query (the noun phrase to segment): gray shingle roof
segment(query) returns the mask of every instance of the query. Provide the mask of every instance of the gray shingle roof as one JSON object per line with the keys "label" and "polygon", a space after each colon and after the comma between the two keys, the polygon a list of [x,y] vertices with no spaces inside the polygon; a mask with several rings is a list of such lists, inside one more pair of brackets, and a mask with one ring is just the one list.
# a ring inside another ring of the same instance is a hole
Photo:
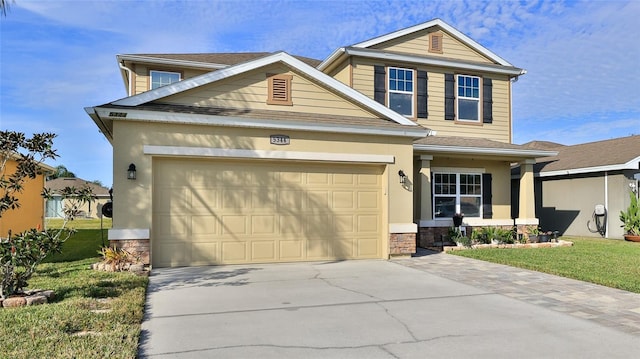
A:
{"label": "gray shingle roof", "polygon": [[547,157],[539,159],[537,167],[540,173],[555,171],[608,166],[621,165],[640,157],[640,135],[625,137],[569,146],[560,146],[553,149],[559,152],[557,156]]}
{"label": "gray shingle roof", "polygon": [[[175,60],[199,62],[206,63],[228,65],[232,65],[256,59],[272,54],[268,52],[243,52],[239,53],[209,53],[187,54],[129,54],[132,55],[153,58]],[[321,62],[320,60],[299,56],[292,55],[292,56],[305,63],[313,67],[317,67]]]}
{"label": "gray shingle roof", "polygon": [[109,189],[91,182],[79,178],[63,177],[58,178],[46,181],[45,188],[50,189],[53,193],[57,193],[61,190],[67,187],[74,187],[78,189],[83,188],[87,186],[91,189],[94,195],[101,197],[105,196],[109,196]]}

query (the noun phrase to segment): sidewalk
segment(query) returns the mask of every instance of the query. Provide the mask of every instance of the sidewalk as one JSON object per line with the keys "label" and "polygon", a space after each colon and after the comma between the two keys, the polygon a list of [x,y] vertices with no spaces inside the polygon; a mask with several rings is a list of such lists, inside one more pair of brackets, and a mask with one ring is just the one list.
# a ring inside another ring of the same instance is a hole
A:
{"label": "sidewalk", "polygon": [[506,296],[532,304],[576,317],[593,321],[599,324],[631,334],[640,336],[640,294],[634,293],[548,274],[442,253],[435,252],[419,248],[415,257],[394,260],[394,262],[497,294]]}

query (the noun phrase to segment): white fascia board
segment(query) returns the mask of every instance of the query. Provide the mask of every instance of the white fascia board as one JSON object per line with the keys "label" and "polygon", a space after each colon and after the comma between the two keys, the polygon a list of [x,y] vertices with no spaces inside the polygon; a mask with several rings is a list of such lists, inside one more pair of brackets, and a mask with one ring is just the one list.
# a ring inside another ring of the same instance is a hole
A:
{"label": "white fascia board", "polygon": [[319,65],[317,67],[318,70],[323,71],[328,67],[328,65],[332,64],[345,54],[345,49],[346,48],[342,47],[337,49]]}
{"label": "white fascia board", "polygon": [[202,62],[185,60],[167,59],[151,57],[135,55],[118,55],[116,56],[118,63],[125,61],[138,62],[151,63],[179,67],[184,67],[201,69],[202,68],[215,70],[225,68],[231,65],[223,64],[208,63]]}
{"label": "white fascia board", "polygon": [[477,63],[471,63],[443,58],[425,57],[406,54],[391,53],[377,50],[361,49],[352,47],[344,49],[348,55],[364,57],[372,59],[377,59],[386,61],[403,62],[416,63],[433,66],[446,67],[474,71],[481,71],[499,74],[504,74],[512,76],[518,76],[522,75],[526,72],[522,69],[511,66],[507,67],[500,67],[496,65]]}
{"label": "white fascia board", "polygon": [[414,151],[421,151],[439,153],[468,154],[494,155],[516,157],[527,157],[531,158],[548,157],[557,155],[557,151],[526,150],[512,149],[490,148],[469,147],[457,146],[458,147],[450,146],[424,145],[417,144],[413,144]]}
{"label": "white fascia board", "polygon": [[438,26],[460,40],[473,49],[499,64],[506,66],[513,66],[512,64],[486,48],[437,17],[436,19],[420,24],[381,36],[353,45],[353,47],[366,48],[391,40],[419,31],[435,26]]}
{"label": "white fascia board", "polygon": [[216,148],[199,147],[169,146],[143,145],[143,151],[144,155],[182,157],[236,158],[251,159],[288,160],[311,161],[355,163],[390,164],[395,163],[395,157],[391,155],[361,154],[357,153],[340,153],[318,152],[284,151]]}
{"label": "white fascia board", "polygon": [[[212,115],[180,113],[124,109],[97,108],[96,112],[100,118],[109,118],[112,120],[135,120],[149,122],[206,125],[253,128],[308,131],[373,135],[392,136],[419,138],[424,137],[428,134],[429,130],[422,127],[408,127],[401,129],[390,129],[371,126],[339,126],[332,124],[327,124],[317,123],[311,124],[295,122],[296,121],[268,120],[229,116],[216,116]],[[111,112],[126,113],[126,117],[109,117]]]}
{"label": "white fascia board", "polygon": [[547,177],[568,175],[581,174],[600,172],[610,171],[629,170],[637,170],[640,162],[640,156],[636,158],[623,164],[600,166],[588,167],[572,169],[561,170],[551,171],[545,172],[543,171],[538,174],[539,177]]}
{"label": "white fascia board", "polygon": [[149,102],[201,86],[278,62],[282,62],[312,78],[320,83],[341,93],[355,102],[365,107],[372,112],[379,114],[400,124],[419,127],[416,123],[405,117],[344,84],[297,59],[283,52],[279,52],[268,56],[222,69],[189,79],[178,82],[113,102],[114,105],[134,106]]}

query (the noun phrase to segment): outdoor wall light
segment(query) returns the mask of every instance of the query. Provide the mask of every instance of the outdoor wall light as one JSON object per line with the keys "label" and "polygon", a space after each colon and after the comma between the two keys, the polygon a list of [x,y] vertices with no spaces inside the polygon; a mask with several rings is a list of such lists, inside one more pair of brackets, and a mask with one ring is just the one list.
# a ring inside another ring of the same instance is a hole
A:
{"label": "outdoor wall light", "polygon": [[398,174],[399,176],[399,180],[400,184],[405,184],[407,176],[406,175],[403,171],[404,170],[399,170]]}
{"label": "outdoor wall light", "polygon": [[128,168],[127,173],[127,179],[131,180],[135,180],[136,178],[136,168],[135,164],[131,163]]}

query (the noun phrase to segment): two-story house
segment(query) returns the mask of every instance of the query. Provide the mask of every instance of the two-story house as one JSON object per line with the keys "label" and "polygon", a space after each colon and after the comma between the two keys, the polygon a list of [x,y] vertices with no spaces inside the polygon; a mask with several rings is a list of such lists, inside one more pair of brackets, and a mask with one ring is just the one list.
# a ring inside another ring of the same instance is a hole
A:
{"label": "two-story house", "polygon": [[[149,252],[153,266],[167,266],[369,258],[378,258],[415,253],[417,241],[427,247],[451,226],[454,213],[464,213],[464,226],[506,226],[536,224],[532,168],[535,158],[554,154],[511,144],[511,85],[524,72],[438,19],[340,49],[321,62],[281,53],[121,55],[117,56],[128,97],[99,106],[85,109],[113,146],[114,185],[113,228],[108,234],[111,242]],[[521,163],[519,216],[512,219],[510,203],[510,163]]]}

